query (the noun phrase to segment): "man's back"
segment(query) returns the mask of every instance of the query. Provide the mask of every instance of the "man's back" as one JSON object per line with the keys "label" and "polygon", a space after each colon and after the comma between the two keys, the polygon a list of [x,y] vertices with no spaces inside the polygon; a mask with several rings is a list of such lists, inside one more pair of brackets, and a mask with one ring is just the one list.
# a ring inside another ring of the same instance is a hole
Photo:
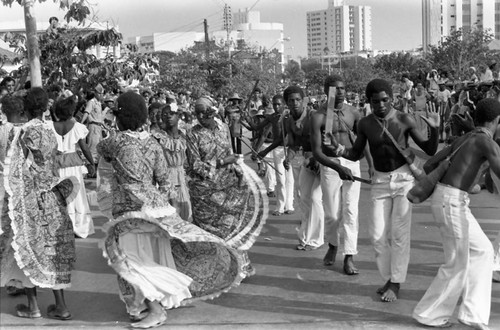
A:
{"label": "man's back", "polygon": [[469,191],[472,186],[481,167],[491,154],[500,156],[500,149],[491,137],[491,133],[487,133],[484,128],[480,128],[458,139],[452,144],[452,152],[461,146],[459,151],[455,154],[448,170],[440,182],[454,187],[464,191]]}

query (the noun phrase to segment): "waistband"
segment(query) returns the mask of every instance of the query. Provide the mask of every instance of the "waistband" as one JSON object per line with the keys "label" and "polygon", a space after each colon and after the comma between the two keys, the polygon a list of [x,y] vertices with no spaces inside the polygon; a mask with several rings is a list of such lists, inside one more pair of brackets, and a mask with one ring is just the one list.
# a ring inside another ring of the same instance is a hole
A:
{"label": "waistband", "polygon": [[446,195],[447,197],[451,197],[459,199],[467,199],[468,197],[468,192],[464,191],[452,186],[441,183],[437,183],[434,192],[435,195]]}

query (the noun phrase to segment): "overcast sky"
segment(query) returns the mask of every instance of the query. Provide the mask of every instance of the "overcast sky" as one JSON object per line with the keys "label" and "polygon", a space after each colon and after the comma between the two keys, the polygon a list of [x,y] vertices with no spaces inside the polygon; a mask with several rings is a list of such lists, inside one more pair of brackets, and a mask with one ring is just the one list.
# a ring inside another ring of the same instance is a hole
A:
{"label": "overcast sky", "polygon": [[[275,22],[284,24],[284,35],[291,40],[285,44],[285,54],[295,57],[307,55],[306,36],[306,11],[327,9],[328,0],[142,0],[89,0],[95,5],[92,9],[100,20],[109,20],[118,24],[120,30],[126,41],[129,36],[146,35],[156,32],[187,31],[203,31],[202,19],[207,18],[209,30],[221,30],[223,9],[225,2],[230,6],[233,12],[247,8],[260,11],[262,22]],[[346,5],[367,5],[372,7],[372,39],[373,49],[384,50],[406,50],[421,46],[421,0],[345,0]],[[47,0],[43,3],[35,3],[35,13],[38,21],[47,21],[50,16],[58,16],[61,22],[64,14],[52,0]],[[23,9],[16,1],[11,8],[0,6],[0,23],[23,20]]]}

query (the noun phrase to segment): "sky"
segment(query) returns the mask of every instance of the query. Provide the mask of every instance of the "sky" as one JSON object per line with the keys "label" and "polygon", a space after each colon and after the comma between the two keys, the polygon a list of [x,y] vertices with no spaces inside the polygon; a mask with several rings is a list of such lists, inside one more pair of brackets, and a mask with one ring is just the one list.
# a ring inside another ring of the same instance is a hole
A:
{"label": "sky", "polygon": [[[271,22],[284,23],[284,36],[291,39],[285,43],[285,55],[289,55],[293,58],[303,57],[307,56],[307,38],[306,11],[327,9],[328,0],[97,0],[88,0],[93,5],[91,9],[96,17],[102,21],[108,20],[118,25],[125,41],[132,36],[148,35],[154,32],[203,31],[203,18],[207,19],[210,30],[222,30],[222,17],[224,4],[230,6],[233,12],[249,8],[260,11],[261,22]],[[421,0],[345,0],[345,5],[366,5],[372,7],[372,48],[379,50],[407,50],[421,46],[422,21],[421,16]],[[37,21],[47,21],[52,16],[57,16],[62,23],[65,12],[58,9],[53,0],[42,0],[42,3],[36,3],[34,9]],[[23,20],[23,9],[16,1],[11,7],[0,6],[0,23]]]}

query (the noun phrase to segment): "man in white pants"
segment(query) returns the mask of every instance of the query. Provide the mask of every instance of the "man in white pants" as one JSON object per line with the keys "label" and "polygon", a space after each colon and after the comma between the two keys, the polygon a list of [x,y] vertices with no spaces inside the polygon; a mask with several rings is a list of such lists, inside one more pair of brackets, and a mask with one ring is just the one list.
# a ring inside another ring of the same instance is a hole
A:
{"label": "man in white pants", "polygon": [[[460,298],[462,299],[457,318],[460,322],[478,329],[487,329],[490,314],[493,264],[493,246],[473,215],[469,207],[468,191],[473,187],[476,176],[484,162],[488,161],[492,172],[500,177],[500,146],[493,141],[493,134],[500,120],[500,102],[494,99],[488,98],[478,102],[476,109],[476,121],[479,126],[470,133],[456,140],[451,147],[452,151],[461,146],[452,159],[449,168],[438,184],[432,196],[431,208],[434,218],[438,225],[441,233],[445,258],[445,263],[439,268],[438,273],[423,297],[414,309],[413,316],[418,322],[430,326],[441,327],[449,325],[449,321]],[[447,153],[445,149],[436,155],[432,161],[445,158]]]}
{"label": "man in white pants", "polygon": [[[290,86],[285,89],[283,97],[290,111],[290,115],[284,118],[284,126],[286,134],[287,146],[287,157],[284,162],[284,166],[287,170],[291,166],[293,172],[294,180],[295,197],[299,202],[303,215],[298,232],[299,243],[296,247],[297,250],[307,251],[314,250],[320,247],[324,244],[324,231],[322,197],[320,182],[318,165],[312,156],[310,140],[310,110],[304,107],[304,92],[299,86]],[[282,143],[282,139],[276,140],[267,148],[258,154],[262,159],[269,152]]]}
{"label": "man in white pants", "polygon": [[[332,91],[334,96],[329,98],[329,104],[323,104],[319,110],[312,115],[311,136],[311,142],[315,159],[321,164],[321,184],[323,196],[323,206],[325,214],[325,234],[329,247],[324,259],[324,263],[327,267],[335,262],[338,247],[342,245],[344,256],[344,264],[343,269],[346,275],[355,275],[360,274],[353,261],[353,255],[357,255],[358,223],[358,206],[360,191],[360,182],[354,181],[343,181],[337,170],[341,166],[349,168],[353,176],[361,177],[360,165],[359,161],[351,161],[341,157],[327,157],[322,150],[322,133],[325,129],[327,116],[332,116],[330,131],[340,144],[351,147],[355,139],[353,131],[356,127],[361,116],[356,108],[344,103],[346,91],[342,77],[335,75],[326,77],[324,85],[324,91],[329,96]],[[369,152],[367,152],[369,164],[370,172],[374,169]],[[344,237],[341,244],[341,236],[342,232]]]}
{"label": "man in white pants", "polygon": [[414,178],[404,157],[389,137],[389,133],[401,146],[407,146],[409,135],[419,147],[428,154],[432,155],[436,152],[438,145],[438,138],[439,116],[436,112],[429,112],[429,118],[423,118],[430,127],[430,138],[426,140],[417,129],[417,125],[412,115],[400,112],[392,107],[392,89],[387,81],[380,79],[374,79],[367,84],[366,91],[366,96],[370,103],[373,113],[360,120],[357,130],[357,136],[352,148],[346,148],[331,138],[331,146],[322,146],[326,155],[341,157],[354,161],[362,158],[367,142],[373,159],[375,172],[372,178],[371,198],[372,208],[368,220],[369,232],[376,255],[376,263],[381,276],[387,281],[385,285],[377,290],[383,302],[392,302],[397,300],[401,283],[405,282],[408,268],[410,253],[410,236],[412,207],[405,194],[413,187]]}

